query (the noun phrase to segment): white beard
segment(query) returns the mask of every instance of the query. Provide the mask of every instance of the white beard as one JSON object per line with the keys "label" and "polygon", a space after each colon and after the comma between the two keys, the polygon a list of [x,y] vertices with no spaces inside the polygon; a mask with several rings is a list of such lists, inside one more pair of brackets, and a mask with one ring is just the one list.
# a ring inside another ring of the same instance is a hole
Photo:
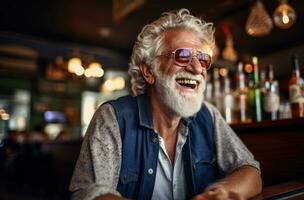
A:
{"label": "white beard", "polygon": [[[156,81],[155,85],[158,97],[163,105],[174,115],[186,118],[192,116],[198,112],[201,108],[203,101],[203,93],[205,89],[206,82],[201,75],[194,75],[188,72],[181,71],[172,76],[173,77],[165,76],[160,72],[156,69],[157,70],[153,70],[155,75]],[[176,77],[188,78],[198,80],[200,81],[199,87],[197,92],[179,92],[176,88]]]}

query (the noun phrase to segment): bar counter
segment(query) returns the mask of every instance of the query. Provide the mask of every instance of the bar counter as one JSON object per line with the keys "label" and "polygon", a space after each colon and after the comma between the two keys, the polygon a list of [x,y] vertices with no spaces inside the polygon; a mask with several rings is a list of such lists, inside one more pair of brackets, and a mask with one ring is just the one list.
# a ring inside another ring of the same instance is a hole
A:
{"label": "bar counter", "polygon": [[304,198],[304,180],[298,180],[296,181],[292,181],[276,185],[265,187],[263,189],[262,193],[258,195],[251,199],[252,200],[281,200],[285,199],[292,200],[303,200]]}
{"label": "bar counter", "polygon": [[257,123],[233,125],[231,126],[254,155],[256,159],[260,162],[264,186],[274,185],[300,179],[304,179],[304,172],[303,168],[304,164],[304,118],[300,118],[296,119],[291,119],[271,121],[265,121]]}
{"label": "bar counter", "polygon": [[[296,191],[304,187],[304,118],[298,119],[294,119],[271,121],[266,121],[258,123],[231,125],[238,135],[254,155],[256,159],[260,162],[263,182],[263,192],[252,200],[271,199],[277,199],[278,195],[283,194],[289,194],[288,192]],[[82,140],[75,140],[71,141],[50,141],[39,143],[24,143],[18,146],[12,146],[19,158],[12,157],[17,163],[7,163],[3,165],[0,172],[0,199],[25,199],[25,197],[30,195],[34,199],[46,199],[43,197],[48,197],[52,199],[61,200],[68,199],[68,186],[81,146]],[[0,155],[4,155],[1,161],[5,162],[5,149],[1,148]],[[304,199],[304,194],[301,196],[293,196],[292,198]],[[13,164],[11,168],[5,168],[7,164]],[[11,194],[16,198],[11,198]]]}

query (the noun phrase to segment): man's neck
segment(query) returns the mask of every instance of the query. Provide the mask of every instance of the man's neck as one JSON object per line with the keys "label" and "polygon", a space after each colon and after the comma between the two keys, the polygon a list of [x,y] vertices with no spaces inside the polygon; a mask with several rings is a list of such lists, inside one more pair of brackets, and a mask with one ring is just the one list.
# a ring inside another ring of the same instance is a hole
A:
{"label": "man's neck", "polygon": [[155,94],[151,94],[150,96],[152,111],[153,124],[155,129],[162,138],[166,140],[168,138],[175,138],[175,137],[177,133],[177,129],[181,120],[181,117],[177,116],[170,111],[164,105],[160,103],[160,99],[158,99],[159,97]]}

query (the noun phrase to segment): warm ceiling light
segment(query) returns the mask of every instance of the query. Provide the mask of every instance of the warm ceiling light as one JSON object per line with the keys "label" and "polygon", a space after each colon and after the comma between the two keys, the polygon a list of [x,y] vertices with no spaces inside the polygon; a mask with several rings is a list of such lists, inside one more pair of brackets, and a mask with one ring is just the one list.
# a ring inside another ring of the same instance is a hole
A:
{"label": "warm ceiling light", "polygon": [[224,49],[223,48],[222,56],[225,60],[234,61],[235,61],[239,58],[238,57],[236,50],[234,49],[233,38],[232,33],[228,24],[223,24],[222,28],[225,36],[226,36],[226,45]]}
{"label": "warm ceiling light", "polygon": [[0,108],[0,116],[2,113],[6,113],[6,111],[2,108]]}
{"label": "warm ceiling light", "polygon": [[88,78],[92,77],[92,69],[91,71],[88,67],[87,69],[85,69],[84,75]]}
{"label": "warm ceiling light", "polygon": [[265,9],[263,3],[259,0],[253,5],[253,6],[251,9],[250,14],[247,20],[246,25],[246,32],[250,35],[256,37],[264,36],[270,34],[271,30],[272,32],[273,26],[272,20],[271,18]]}
{"label": "warm ceiling light", "polygon": [[125,87],[125,79],[123,77],[119,76],[115,77],[114,77],[106,80],[102,86],[102,91],[105,92],[112,92],[116,90],[123,90]]}
{"label": "warm ceiling light", "polygon": [[80,65],[76,65],[74,71],[74,73],[78,76],[82,76],[84,73],[84,68]]}
{"label": "warm ceiling light", "polygon": [[96,72],[96,76],[99,78],[103,76],[104,74],[104,70],[102,68],[98,69],[98,71]]}
{"label": "warm ceiling light", "polygon": [[87,78],[92,77],[99,78],[103,76],[104,75],[104,71],[101,66],[101,64],[97,62],[92,62],[94,63],[91,63],[87,69],[85,71],[85,75]]}
{"label": "warm ceiling light", "polygon": [[220,68],[219,73],[222,77],[226,77],[228,74],[228,70],[225,68]]}
{"label": "warm ceiling light", "polygon": [[238,57],[237,53],[233,46],[233,39],[231,35],[226,38],[226,45],[224,49],[223,48],[222,56],[225,60],[234,61],[235,61],[239,58]]}
{"label": "warm ceiling light", "polygon": [[123,77],[119,76],[114,79],[115,87],[116,90],[121,90],[125,88],[125,79]]}
{"label": "warm ceiling light", "polygon": [[253,66],[251,64],[247,63],[247,65],[246,63],[244,68],[247,73],[252,73],[253,71]]}
{"label": "warm ceiling light", "polygon": [[81,59],[77,57],[75,57],[71,58],[68,62],[68,71],[71,73],[75,73],[78,68],[79,71],[79,67],[80,65],[82,68],[82,63]]}
{"label": "warm ceiling light", "polygon": [[295,23],[296,19],[296,13],[294,9],[288,4],[287,5],[287,0],[281,0],[281,2],[279,6],[276,9],[273,15],[273,19],[276,26],[280,28],[285,29],[289,28]]}
{"label": "warm ceiling light", "polygon": [[1,119],[4,120],[9,120],[10,116],[8,113],[2,113],[0,116]]}
{"label": "warm ceiling light", "polygon": [[109,80],[106,80],[104,84],[102,86],[102,91],[105,92],[111,92],[115,90],[115,87],[113,81],[111,79],[107,79]]}
{"label": "warm ceiling light", "polygon": [[104,71],[101,67],[101,64],[96,62],[94,62],[89,65],[89,69],[91,69],[93,77],[102,77],[104,75]]}

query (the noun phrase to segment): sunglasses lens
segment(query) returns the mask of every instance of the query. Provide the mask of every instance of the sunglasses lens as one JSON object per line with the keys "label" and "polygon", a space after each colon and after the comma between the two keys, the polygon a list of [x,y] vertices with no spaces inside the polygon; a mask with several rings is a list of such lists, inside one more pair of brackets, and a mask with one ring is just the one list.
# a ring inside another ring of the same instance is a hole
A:
{"label": "sunglasses lens", "polygon": [[[191,63],[192,57],[192,52],[190,49],[184,48],[179,49],[175,50],[174,55],[175,60],[178,64],[182,66],[186,66]],[[197,55],[196,53],[197,58],[199,61],[202,67],[206,69],[209,69],[211,62],[211,58],[208,54],[197,51]]]}
{"label": "sunglasses lens", "polygon": [[192,58],[192,54],[190,50],[188,49],[177,49],[175,52],[175,61],[180,64],[183,65],[188,65],[191,61]]}
{"label": "sunglasses lens", "polygon": [[211,62],[211,57],[207,54],[199,52],[197,55],[197,57],[199,61],[200,62],[202,67],[208,69],[209,69]]}

